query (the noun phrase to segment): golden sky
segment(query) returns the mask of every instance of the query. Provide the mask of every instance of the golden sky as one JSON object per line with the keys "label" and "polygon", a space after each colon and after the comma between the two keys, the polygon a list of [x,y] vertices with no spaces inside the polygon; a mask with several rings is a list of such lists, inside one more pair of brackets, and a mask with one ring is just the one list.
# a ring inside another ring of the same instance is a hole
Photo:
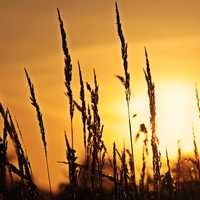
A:
{"label": "golden sky", "polygon": [[[50,157],[51,175],[54,188],[60,182],[65,180],[65,168],[55,162],[65,160],[65,147],[63,131],[69,132],[69,123],[68,102],[64,94],[64,78],[63,69],[64,65],[59,26],[56,9],[58,6],[62,15],[67,33],[70,52],[72,57],[74,74],[73,87],[76,92],[74,96],[78,97],[79,87],[78,86],[77,61],[80,60],[85,80],[91,81],[93,68],[95,67],[100,86],[100,107],[105,129],[104,136],[107,144],[111,145],[114,141],[121,146],[123,139],[128,140],[128,127],[123,88],[114,75],[123,73],[120,52],[120,44],[117,36],[114,1],[110,0],[75,0],[41,1],[37,0],[31,1],[2,1],[0,8],[0,22],[1,26],[0,35],[0,101],[10,108],[17,118],[21,127],[28,150],[34,173],[39,184],[43,186],[47,184],[43,151],[34,111],[30,104],[28,91],[24,71],[24,66],[29,71],[36,88],[36,92],[44,117],[47,135],[49,153]],[[153,77],[156,85],[156,92],[158,132],[162,150],[167,146],[171,155],[176,156],[176,139],[181,139],[183,148],[189,152],[192,148],[191,132],[193,123],[195,128],[199,128],[195,103],[194,84],[199,81],[200,67],[199,55],[200,45],[200,28],[199,24],[200,14],[199,10],[200,2],[196,0],[164,0],[128,0],[119,2],[119,6],[123,28],[128,44],[128,53],[129,69],[131,73],[131,82],[133,97],[132,112],[138,114],[137,118],[132,121],[135,132],[140,123],[144,122],[148,125],[148,101],[145,82],[142,70],[145,66],[144,53],[144,46],[148,48]],[[82,135],[81,130],[80,115],[76,111],[75,124],[75,133],[79,139]],[[75,139],[75,147],[79,149],[79,157],[83,149],[82,143]]]}

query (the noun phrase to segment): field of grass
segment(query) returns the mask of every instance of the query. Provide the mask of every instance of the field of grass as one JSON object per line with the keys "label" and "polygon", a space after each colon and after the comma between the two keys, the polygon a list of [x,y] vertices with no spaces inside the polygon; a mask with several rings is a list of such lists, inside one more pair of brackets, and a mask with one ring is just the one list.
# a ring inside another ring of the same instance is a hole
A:
{"label": "field of grass", "polygon": [[[163,173],[162,166],[160,149],[156,126],[156,112],[155,87],[151,71],[147,48],[143,49],[146,62],[146,67],[144,70],[144,77],[146,81],[147,89],[147,94],[149,101],[149,113],[146,113],[150,121],[151,129],[147,130],[146,125],[141,123],[137,134],[134,134],[131,119],[136,116],[130,113],[131,90],[131,86],[128,62],[128,46],[123,31],[117,4],[116,5],[116,28],[121,48],[121,52],[122,66],[124,71],[124,75],[115,75],[120,82],[125,93],[125,100],[127,107],[127,119],[129,130],[130,147],[125,145],[123,149],[119,149],[117,144],[113,141],[113,149],[111,158],[108,154],[104,139],[104,128],[99,110],[99,86],[95,69],[93,72],[93,84],[85,81],[83,77],[80,63],[78,63],[80,86],[80,94],[78,98],[73,94],[72,85],[72,63],[63,21],[59,10],[57,10],[60,27],[62,47],[64,56],[64,82],[66,90],[65,93],[68,100],[69,115],[67,120],[70,120],[70,137],[65,133],[63,138],[66,144],[66,160],[59,163],[66,165],[69,179],[60,189],[57,193],[52,193],[51,177],[49,171],[49,166],[45,124],[43,121],[43,117],[37,97],[37,92],[31,79],[29,72],[25,69],[25,75],[27,79],[28,90],[30,91],[30,102],[33,107],[37,120],[43,146],[44,156],[46,163],[46,170],[49,186],[48,192],[42,190],[34,183],[31,165],[19,126],[17,121],[6,106],[0,102],[0,111],[2,127],[0,134],[0,200],[13,199],[27,200],[44,199],[71,199],[75,200],[94,199],[132,200],[165,199],[200,199],[200,161],[195,131],[191,135],[191,140],[193,140],[193,156],[187,157],[183,156],[180,141],[177,141],[177,160],[175,165],[171,163],[166,147],[166,155],[161,156],[166,158],[167,167]],[[77,135],[74,131],[74,114],[75,109],[81,113],[82,131],[83,142],[84,154],[84,162],[78,163],[78,159],[77,151],[74,146],[74,141]],[[135,155],[138,149],[134,149],[134,143],[141,137],[143,138],[142,147],[142,168],[140,173],[136,172],[135,163]],[[14,150],[17,162],[13,163],[9,160],[8,150],[11,144]],[[200,97],[196,86],[196,94],[197,108],[200,115]],[[152,154],[152,160],[151,165],[147,162],[149,154]]]}

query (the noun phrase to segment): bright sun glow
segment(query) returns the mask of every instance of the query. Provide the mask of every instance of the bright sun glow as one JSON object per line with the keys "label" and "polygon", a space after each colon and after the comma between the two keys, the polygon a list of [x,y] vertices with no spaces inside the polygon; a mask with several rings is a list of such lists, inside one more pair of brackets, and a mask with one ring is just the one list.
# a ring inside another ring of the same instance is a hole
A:
{"label": "bright sun glow", "polygon": [[176,147],[177,142],[176,141],[180,139],[182,143],[184,151],[190,151],[192,148],[192,126],[196,127],[197,121],[196,106],[196,102],[194,92],[194,88],[187,86],[186,87],[183,83],[179,84],[175,82],[168,85],[163,85],[157,93],[157,105],[158,115],[157,119],[158,129],[158,133],[160,137],[161,142],[161,146],[168,147],[171,154],[177,153],[177,145]]}
{"label": "bright sun glow", "polygon": [[[177,152],[177,141],[180,140],[184,151],[187,152],[192,151],[192,126],[194,126],[196,132],[199,124],[198,119],[194,89],[191,85],[187,85],[183,83],[171,82],[164,82],[163,84],[156,88],[156,106],[157,114],[156,118],[157,128],[157,132],[160,142],[161,151],[163,154],[167,146],[170,156],[176,156]],[[149,117],[150,116],[145,113],[149,113],[148,99],[145,93],[144,96],[139,96],[135,95],[133,102],[131,106],[137,114],[137,118],[132,118],[132,122],[134,135],[138,129],[140,123],[145,123],[150,132]],[[127,141],[126,144],[129,144],[129,139],[128,128],[127,113],[126,104],[122,101],[118,102],[115,112],[119,113],[118,114],[120,123],[116,123],[114,131],[118,132],[122,139]]]}

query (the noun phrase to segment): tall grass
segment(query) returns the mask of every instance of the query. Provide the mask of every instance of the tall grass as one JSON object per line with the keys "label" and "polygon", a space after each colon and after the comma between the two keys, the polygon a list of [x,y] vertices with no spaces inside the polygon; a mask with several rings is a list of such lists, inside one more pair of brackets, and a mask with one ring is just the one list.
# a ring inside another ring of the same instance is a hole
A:
{"label": "tall grass", "polygon": [[69,163],[69,165],[70,171],[69,169],[70,174],[69,179],[70,177],[70,183],[74,186],[78,185],[77,184],[76,166],[76,161],[77,157],[75,155],[76,151],[70,147],[70,146],[66,133],[65,134],[65,139],[67,150],[67,159]]}
{"label": "tall grass", "polygon": [[[7,135],[8,137],[7,131],[8,125],[6,120],[4,120],[3,136],[1,137],[0,135],[0,198],[2,199],[6,199],[6,171],[7,153]],[[6,119],[7,119],[8,113],[6,110],[5,112],[1,103],[0,106],[0,112],[3,116]]]}
{"label": "tall grass", "polygon": [[176,191],[177,193],[181,191],[181,162],[182,156],[180,144],[180,140],[179,139],[177,143],[178,145],[178,157],[176,169]]}
{"label": "tall grass", "polygon": [[130,82],[130,74],[128,71],[128,62],[127,57],[128,59],[127,47],[127,43],[126,43],[122,28],[121,22],[120,21],[120,17],[117,2],[116,4],[116,15],[117,27],[118,35],[120,39],[121,45],[121,54],[123,63],[124,71],[124,76],[117,75],[116,77],[120,80],[123,85],[125,89],[125,95],[127,107],[128,117],[129,131],[130,137],[131,155],[132,158],[130,159],[132,160],[131,167],[132,170],[131,171],[132,175],[131,178],[133,186],[135,190],[136,193],[137,189],[136,187],[135,170],[134,157],[133,144],[132,127],[131,123],[130,110],[130,99],[131,95]]}
{"label": "tall grass", "polygon": [[199,119],[200,117],[200,101],[198,89],[196,84],[195,88],[196,100],[196,102],[199,115]]}
{"label": "tall grass", "polygon": [[80,94],[81,106],[75,101],[74,100],[74,104],[81,113],[82,117],[83,131],[83,139],[84,143],[85,157],[85,162],[87,159],[87,141],[86,128],[87,118],[86,101],[85,94],[84,83],[82,75],[80,63],[78,62],[79,77],[80,83]]}
{"label": "tall grass", "polygon": [[[0,113],[4,121],[4,125],[3,138],[0,138],[0,151],[1,155],[0,160],[1,173],[0,180],[1,186],[0,193],[1,199],[8,199],[9,194],[8,189],[9,191],[9,186],[7,181],[6,174],[9,173],[12,182],[13,184],[13,175],[11,174],[17,175],[20,179],[22,187],[22,190],[19,191],[19,195],[21,199],[25,199],[29,200],[34,199],[38,199],[39,197],[39,193],[36,185],[34,184],[31,171],[30,163],[28,159],[25,154],[19,138],[18,134],[11,116],[9,111],[7,108],[6,111],[1,103],[0,105]],[[9,161],[8,156],[8,145],[7,147],[8,141],[8,135],[11,139],[12,143],[13,143],[15,152],[17,157],[17,161],[18,167],[17,167]]]}
{"label": "tall grass", "polygon": [[195,166],[198,172],[198,179],[200,182],[200,166],[199,153],[197,144],[196,137],[194,129],[194,126],[192,132],[193,138],[194,152],[194,159],[195,157],[194,162]]}
{"label": "tall grass", "polygon": [[99,112],[98,104],[99,102],[99,88],[96,75],[95,70],[93,71],[94,83],[94,89],[87,81],[86,86],[87,84],[87,89],[89,92],[90,96],[91,110],[88,106],[88,113],[87,126],[88,130],[87,149],[88,153],[87,154],[87,161],[89,166],[88,166],[91,170],[91,183],[92,189],[93,191],[97,189],[102,187],[102,176],[101,176],[105,161],[105,156],[107,152],[107,149],[102,138],[104,125],[102,125],[101,118]]}
{"label": "tall grass", "polygon": [[173,180],[171,170],[170,162],[167,149],[166,147],[166,155],[167,167],[167,171],[165,175],[165,184],[170,195],[171,197],[171,195],[173,196],[174,189],[173,186]]}
{"label": "tall grass", "polygon": [[64,60],[65,64],[64,69],[65,80],[66,92],[67,97],[68,95],[70,109],[70,113],[71,131],[71,141],[72,149],[74,148],[74,144],[73,127],[73,123],[74,109],[74,105],[72,89],[71,83],[72,81],[72,68],[71,57],[69,53],[69,50],[67,45],[66,34],[64,27],[63,20],[62,22],[61,16],[59,10],[60,9],[57,9],[59,22],[60,22],[60,27],[62,42],[62,47],[64,55]]}
{"label": "tall grass", "polygon": [[151,133],[152,133],[151,138],[151,142],[153,158],[153,166],[154,184],[154,190],[157,194],[159,192],[160,176],[160,157],[158,147],[158,139],[156,133],[156,111],[155,92],[155,86],[152,80],[149,61],[147,51],[145,47],[146,66],[146,71],[144,68],[144,72],[148,90],[149,103],[150,115]]}
{"label": "tall grass", "polygon": [[[193,138],[194,152],[196,167],[198,171],[198,178],[200,182],[200,161],[198,147],[196,140],[196,134],[195,136],[194,126],[192,132]],[[196,100],[198,112],[199,114],[199,119],[200,117],[200,102],[199,95],[197,87],[197,84],[195,88],[196,96]]]}
{"label": "tall grass", "polygon": [[48,155],[47,148],[46,135],[43,120],[42,114],[40,110],[39,103],[38,105],[36,97],[33,83],[32,83],[28,73],[25,68],[25,72],[28,84],[30,91],[30,98],[32,106],[34,107],[36,112],[38,123],[40,130],[42,140],[44,149],[46,163],[47,171],[49,186],[50,193],[52,193],[52,189],[51,184],[50,174],[48,160]]}
{"label": "tall grass", "polygon": [[143,194],[145,190],[145,180],[146,176],[147,160],[149,152],[148,147],[148,132],[146,128],[145,124],[140,124],[140,126],[138,132],[135,137],[135,141],[137,142],[142,132],[144,135],[142,150],[142,168],[140,176],[139,185],[139,190],[141,194]]}

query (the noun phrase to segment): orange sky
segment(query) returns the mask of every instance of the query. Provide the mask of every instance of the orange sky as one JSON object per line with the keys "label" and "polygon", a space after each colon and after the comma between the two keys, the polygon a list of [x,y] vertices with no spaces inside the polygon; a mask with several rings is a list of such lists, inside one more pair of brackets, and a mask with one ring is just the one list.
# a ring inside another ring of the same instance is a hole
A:
{"label": "orange sky", "polygon": [[[61,40],[56,8],[60,9],[68,36],[68,42],[74,66],[74,79],[73,86],[78,98],[78,86],[77,61],[80,59],[85,79],[90,81],[92,77],[92,69],[95,68],[100,85],[100,107],[105,129],[104,136],[107,144],[111,145],[114,139],[120,146],[124,139],[128,139],[128,130],[123,88],[114,75],[123,73],[123,68],[121,63],[120,46],[117,35],[116,28],[114,1],[110,0],[93,1],[85,0],[75,0],[41,1],[37,0],[31,1],[19,1],[14,0],[1,2],[0,13],[0,22],[1,26],[0,37],[0,72],[1,76],[0,83],[0,101],[9,107],[19,121],[25,140],[34,172],[37,176],[38,183],[43,186],[47,184],[43,151],[34,111],[30,104],[28,91],[23,68],[26,67],[30,73],[36,88],[36,92],[44,117],[46,128],[51,169],[51,175],[54,187],[65,178],[65,168],[55,162],[65,159],[65,146],[63,134],[64,130],[69,131],[68,101],[64,95],[63,54],[61,48]],[[200,28],[199,24],[200,14],[199,10],[200,2],[196,0],[170,0],[166,1],[162,0],[128,0],[119,2],[119,6],[123,28],[128,44],[128,57],[131,79],[132,93],[134,94],[132,112],[139,114],[133,123],[136,132],[139,123],[144,122],[148,124],[148,100],[146,90],[146,85],[142,69],[145,65],[143,46],[148,48],[153,77],[156,85],[157,103],[157,112],[158,132],[162,150],[167,146],[171,156],[176,154],[176,140],[181,139],[183,148],[187,151],[192,150],[191,131],[193,122],[196,130],[199,126],[195,104],[194,83],[198,83],[200,71],[199,51],[200,45]],[[81,116],[76,113],[75,121],[75,133],[79,136],[81,125],[79,121]],[[82,150],[82,144],[76,140],[75,145],[79,150],[79,156]]]}

